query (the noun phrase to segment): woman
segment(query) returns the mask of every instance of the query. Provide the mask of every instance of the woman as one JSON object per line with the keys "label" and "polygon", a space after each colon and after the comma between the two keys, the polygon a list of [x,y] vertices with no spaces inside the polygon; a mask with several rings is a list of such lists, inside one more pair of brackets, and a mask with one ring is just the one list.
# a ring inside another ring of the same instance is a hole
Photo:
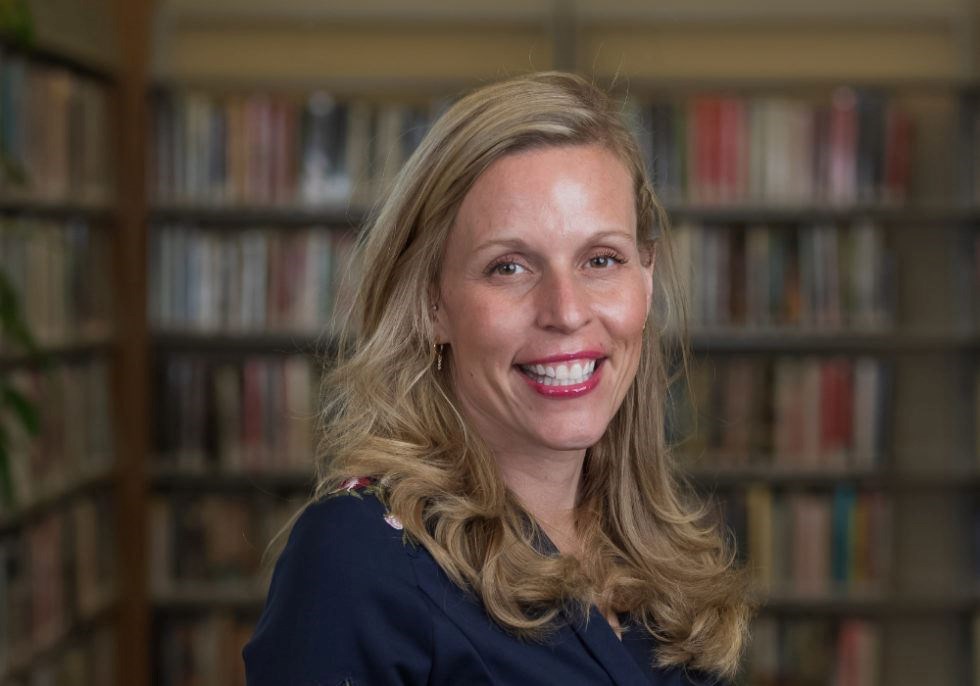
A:
{"label": "woman", "polygon": [[664,406],[668,379],[654,284],[670,281],[665,217],[650,187],[635,143],[606,95],[576,75],[543,72],[484,87],[458,101],[440,118],[400,174],[360,245],[364,278],[343,349],[350,351],[326,378],[317,493],[296,523],[275,570],[264,613],[244,653],[249,684],[707,684],[734,676],[743,649],[749,612],[744,571],[733,567],[734,554],[701,508],[688,501],[675,480],[664,437]]}

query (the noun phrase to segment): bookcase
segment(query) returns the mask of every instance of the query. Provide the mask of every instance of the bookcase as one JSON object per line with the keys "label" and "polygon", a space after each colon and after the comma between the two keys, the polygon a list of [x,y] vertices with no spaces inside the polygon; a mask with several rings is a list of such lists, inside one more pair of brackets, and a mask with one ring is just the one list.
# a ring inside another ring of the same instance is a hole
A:
{"label": "bookcase", "polygon": [[[17,302],[24,322],[39,350],[26,349],[13,327],[0,331],[0,366],[4,387],[4,412],[0,419],[6,448],[0,462],[0,683],[116,684],[119,599],[116,489],[119,460],[118,395],[120,378],[114,353],[118,334],[114,295],[116,166],[110,132],[116,118],[117,78],[108,53],[100,57],[61,49],[52,32],[38,28],[42,41],[25,41],[2,26],[0,34],[0,269]],[[37,432],[17,417],[7,391],[21,395],[37,413]]]}
{"label": "bookcase", "polygon": [[[670,426],[679,459],[695,486],[716,498],[748,564],[756,570],[765,604],[755,626],[744,683],[837,683],[872,684],[969,683],[980,652],[977,586],[978,476],[978,242],[976,83],[957,71],[939,34],[949,27],[938,15],[854,27],[833,24],[800,31],[800,46],[788,47],[783,24],[746,16],[734,27],[688,17],[606,18],[585,2],[575,22],[558,16],[545,34],[524,16],[496,21],[547,53],[530,66],[574,68],[608,83],[621,69],[631,76],[617,81],[662,198],[669,207],[691,297],[695,407],[678,388]],[[240,683],[242,677],[221,668],[235,661],[261,606],[269,569],[261,561],[265,544],[309,494],[309,421],[314,411],[318,353],[329,350],[331,315],[344,301],[351,238],[387,180],[452,94],[507,73],[479,71],[471,58],[412,58],[407,44],[431,38],[434,29],[407,30],[382,61],[390,26],[313,24],[292,53],[287,23],[263,32],[260,19],[234,18],[238,31],[209,44],[207,26],[222,25],[220,11],[198,24],[176,22],[150,94],[147,250],[151,440],[146,462],[149,486],[147,581],[153,613],[149,670],[158,684],[178,684],[192,672],[208,683]],[[296,59],[318,37],[360,66],[372,52],[376,72],[339,66],[327,47],[307,61]],[[753,45],[725,62],[710,45]],[[855,61],[864,49],[886,56],[873,68]],[[241,52],[250,43],[268,48],[261,64]],[[455,18],[450,28],[476,33],[473,20]],[[363,51],[339,34],[346,29],[369,45]],[[901,50],[909,40],[929,54]]]}

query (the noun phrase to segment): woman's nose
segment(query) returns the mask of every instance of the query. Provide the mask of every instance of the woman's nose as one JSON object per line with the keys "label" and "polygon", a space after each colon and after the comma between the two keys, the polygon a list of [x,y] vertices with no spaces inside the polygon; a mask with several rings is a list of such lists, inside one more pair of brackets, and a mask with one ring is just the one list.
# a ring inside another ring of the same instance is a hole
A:
{"label": "woman's nose", "polygon": [[589,321],[591,311],[588,294],[583,284],[577,279],[575,274],[570,272],[551,272],[537,284],[537,324],[542,328],[566,332],[576,331]]}

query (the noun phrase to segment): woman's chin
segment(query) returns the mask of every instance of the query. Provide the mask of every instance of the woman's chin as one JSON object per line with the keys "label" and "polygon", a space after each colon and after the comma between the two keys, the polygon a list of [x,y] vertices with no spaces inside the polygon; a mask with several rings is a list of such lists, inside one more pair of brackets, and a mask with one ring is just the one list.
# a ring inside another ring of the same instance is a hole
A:
{"label": "woman's chin", "polygon": [[557,451],[573,451],[587,449],[599,441],[604,433],[604,426],[602,430],[593,430],[569,432],[550,432],[536,436],[542,448]]}

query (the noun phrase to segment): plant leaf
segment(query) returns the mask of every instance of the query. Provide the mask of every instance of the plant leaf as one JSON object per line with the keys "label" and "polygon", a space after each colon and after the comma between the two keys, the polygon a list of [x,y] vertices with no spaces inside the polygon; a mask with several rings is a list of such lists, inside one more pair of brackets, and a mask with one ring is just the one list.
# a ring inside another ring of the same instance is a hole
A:
{"label": "plant leaf", "polygon": [[4,405],[9,406],[17,416],[26,430],[33,436],[39,435],[40,427],[40,419],[36,408],[30,400],[17,389],[6,384],[2,389],[2,397]]}

